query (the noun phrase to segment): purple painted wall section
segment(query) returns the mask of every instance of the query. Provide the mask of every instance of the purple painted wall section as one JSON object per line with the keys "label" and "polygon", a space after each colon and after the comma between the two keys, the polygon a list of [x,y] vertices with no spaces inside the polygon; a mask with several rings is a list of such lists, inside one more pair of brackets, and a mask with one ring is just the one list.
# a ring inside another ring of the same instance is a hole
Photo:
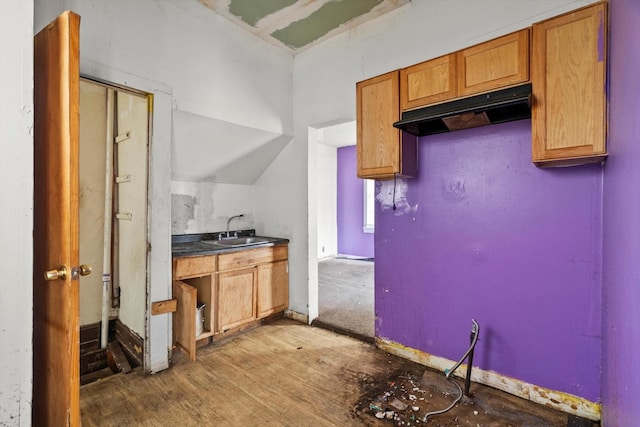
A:
{"label": "purple painted wall section", "polygon": [[637,0],[611,0],[610,5],[610,81],[609,157],[605,167],[603,218],[604,222],[603,245],[603,384],[602,388],[603,406],[603,425],[607,427],[640,425],[640,327],[640,90],[640,80],[638,74],[640,66],[640,4]]}
{"label": "purple painted wall section", "polygon": [[374,234],[362,232],[364,207],[363,180],[356,177],[356,146],[337,148],[337,202],[338,254],[371,258],[374,257]]}
{"label": "purple painted wall section", "polygon": [[411,213],[390,210],[376,203],[376,335],[442,357],[457,360],[467,348],[472,318],[476,318],[482,328],[474,364],[510,377],[596,401],[600,399],[601,341],[601,253],[602,167],[598,165],[538,170],[530,161],[531,122],[526,120],[420,138],[419,151],[420,177],[407,181],[407,203],[417,208]]}

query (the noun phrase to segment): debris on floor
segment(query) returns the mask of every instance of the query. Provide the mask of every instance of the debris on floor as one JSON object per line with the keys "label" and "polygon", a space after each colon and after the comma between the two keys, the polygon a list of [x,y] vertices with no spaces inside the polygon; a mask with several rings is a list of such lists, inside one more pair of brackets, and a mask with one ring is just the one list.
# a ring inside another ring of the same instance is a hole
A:
{"label": "debris on floor", "polygon": [[[424,385],[419,377],[408,372],[404,372],[387,383],[384,391],[372,398],[367,411],[371,413],[377,418],[392,421],[394,425],[405,426],[427,425],[429,419],[425,420],[425,416],[428,412],[441,409],[449,404],[442,405],[445,399],[434,397],[434,393],[448,398],[454,390],[447,381],[443,381],[444,390],[436,392],[431,388],[429,379]],[[459,405],[474,405],[473,401],[467,399],[462,401]],[[447,415],[440,415],[444,419]]]}
{"label": "debris on floor", "polygon": [[[389,372],[387,376],[380,378],[366,378],[360,383],[361,396],[354,409],[353,414],[363,425],[378,426],[392,425],[399,426],[461,427],[564,427],[567,423],[567,414],[547,408],[489,387],[473,383],[471,387],[471,397],[463,396],[462,400],[447,413],[436,415],[430,415],[425,421],[425,415],[430,412],[447,408],[458,394],[457,387],[444,378],[444,374],[417,364],[406,364],[401,371]],[[456,377],[459,384],[463,386],[464,380]]]}

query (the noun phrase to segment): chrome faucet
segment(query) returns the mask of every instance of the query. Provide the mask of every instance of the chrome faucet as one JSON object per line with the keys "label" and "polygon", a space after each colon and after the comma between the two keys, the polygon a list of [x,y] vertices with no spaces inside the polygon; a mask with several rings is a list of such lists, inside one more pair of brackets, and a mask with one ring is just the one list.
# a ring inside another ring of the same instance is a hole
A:
{"label": "chrome faucet", "polygon": [[[235,218],[240,218],[244,217],[244,214],[238,214],[240,215],[235,215],[230,217],[227,222],[226,231],[226,237],[229,238],[230,236],[230,225],[231,221]],[[219,238],[221,238],[221,235],[219,235]]]}

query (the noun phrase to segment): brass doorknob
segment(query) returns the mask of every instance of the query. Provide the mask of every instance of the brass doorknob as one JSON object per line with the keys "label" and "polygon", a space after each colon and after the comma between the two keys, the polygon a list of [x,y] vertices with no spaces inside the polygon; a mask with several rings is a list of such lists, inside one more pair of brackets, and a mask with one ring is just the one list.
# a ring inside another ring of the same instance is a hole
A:
{"label": "brass doorknob", "polygon": [[92,272],[92,267],[91,265],[83,264],[78,267],[78,272],[80,276],[86,276],[91,274]]}
{"label": "brass doorknob", "polygon": [[46,281],[65,280],[66,280],[67,274],[67,269],[65,266],[61,266],[56,269],[49,270],[45,272],[44,276]]}

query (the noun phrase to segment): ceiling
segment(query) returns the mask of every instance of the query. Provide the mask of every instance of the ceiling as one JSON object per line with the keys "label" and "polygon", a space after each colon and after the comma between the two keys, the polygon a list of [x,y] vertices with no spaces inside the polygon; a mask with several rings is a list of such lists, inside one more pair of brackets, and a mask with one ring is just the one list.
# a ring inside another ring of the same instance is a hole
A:
{"label": "ceiling", "polygon": [[406,4],[412,0],[198,0],[203,4],[217,13],[246,29],[254,34],[294,55],[320,42]]}

